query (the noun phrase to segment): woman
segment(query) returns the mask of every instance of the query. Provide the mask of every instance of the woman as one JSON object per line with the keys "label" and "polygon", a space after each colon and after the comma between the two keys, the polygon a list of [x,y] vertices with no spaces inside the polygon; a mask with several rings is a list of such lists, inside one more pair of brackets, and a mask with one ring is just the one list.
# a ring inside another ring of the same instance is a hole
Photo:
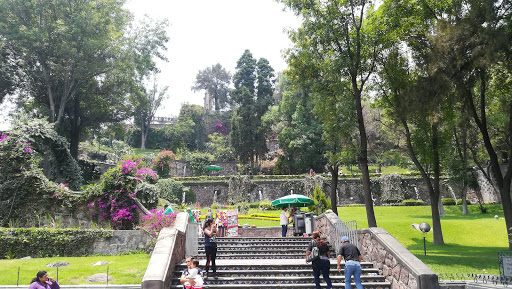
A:
{"label": "woman", "polygon": [[48,275],[46,271],[40,271],[35,275],[37,276],[33,278],[29,287],[29,289],[60,289],[60,287],[56,280],[50,277],[48,277]]}
{"label": "woman", "polygon": [[324,279],[327,284],[327,289],[332,289],[332,284],[329,276],[330,266],[330,253],[329,248],[326,242],[321,239],[319,230],[312,233],[312,240],[309,245],[306,252],[306,261],[309,254],[310,255],[313,247],[318,247],[320,257],[312,262],[312,267],[314,275],[314,279],[317,289],[321,289],[319,276],[321,272]]}
{"label": "woman", "polygon": [[216,272],[216,266],[215,262],[217,250],[217,245],[216,240],[217,234],[217,230],[213,219],[207,219],[205,223],[204,230],[205,246],[206,258],[205,275],[204,280],[208,280],[208,274],[210,261],[212,265],[213,275],[214,279],[218,279],[218,276]]}

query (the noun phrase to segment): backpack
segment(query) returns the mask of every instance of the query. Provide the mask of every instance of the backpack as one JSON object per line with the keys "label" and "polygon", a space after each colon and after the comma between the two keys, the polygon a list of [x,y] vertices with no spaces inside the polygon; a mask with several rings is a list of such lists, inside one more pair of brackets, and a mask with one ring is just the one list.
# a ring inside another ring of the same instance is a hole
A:
{"label": "backpack", "polygon": [[312,253],[308,255],[306,261],[308,263],[312,262],[320,258],[319,250],[318,246],[317,246],[315,241],[311,241],[315,243],[313,243],[313,247],[311,252]]}

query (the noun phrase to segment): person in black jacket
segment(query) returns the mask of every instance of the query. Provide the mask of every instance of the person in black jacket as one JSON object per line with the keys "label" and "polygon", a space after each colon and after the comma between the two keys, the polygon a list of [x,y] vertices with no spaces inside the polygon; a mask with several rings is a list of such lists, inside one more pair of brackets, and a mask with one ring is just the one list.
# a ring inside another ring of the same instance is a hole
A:
{"label": "person in black jacket", "polygon": [[351,289],[351,280],[352,274],[354,277],[354,281],[356,285],[357,289],[363,289],[360,278],[362,270],[360,264],[362,260],[361,254],[358,248],[353,244],[349,243],[349,239],[346,235],[341,238],[342,244],[339,249],[337,259],[337,267],[338,271],[341,271],[340,263],[343,256],[345,263],[345,267],[344,271],[345,275],[345,289]]}
{"label": "person in black jacket", "polygon": [[320,257],[312,262],[312,266],[314,277],[314,281],[317,289],[321,289],[320,282],[320,274],[321,272],[324,279],[327,284],[327,289],[332,289],[332,283],[329,275],[330,269],[330,253],[329,248],[327,244],[320,236],[320,232],[315,230],[312,234],[312,240],[309,245],[306,252],[306,261],[309,254],[311,254],[313,247],[318,247]]}

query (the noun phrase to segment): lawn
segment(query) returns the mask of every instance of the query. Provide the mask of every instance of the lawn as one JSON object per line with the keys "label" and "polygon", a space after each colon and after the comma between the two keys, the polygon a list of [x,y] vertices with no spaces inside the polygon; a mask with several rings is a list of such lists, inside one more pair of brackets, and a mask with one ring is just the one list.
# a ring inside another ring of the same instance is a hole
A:
{"label": "lawn", "polygon": [[[86,278],[97,273],[107,273],[107,267],[108,265],[109,274],[114,280],[109,282],[109,284],[140,284],[145,272],[151,256],[147,254],[134,254],[130,255],[104,256],[78,257],[64,257],[42,258],[26,259],[4,260],[0,260],[0,266],[3,272],[0,276],[0,285],[16,285],[18,270],[20,266],[20,285],[29,285],[31,280],[35,276],[38,271],[43,270],[47,271],[50,277],[57,278],[57,268],[48,268],[45,264],[64,261],[70,263],[70,266],[60,267],[58,272],[59,283],[67,285],[92,284],[106,284],[104,283],[89,283],[85,281]],[[105,261],[111,263],[107,265],[91,266],[99,261]]]}
{"label": "lawn", "polygon": [[[411,227],[412,222],[418,224],[425,222],[432,224],[429,206],[405,207],[374,207],[378,227],[383,228],[396,238],[399,242],[431,268],[435,273],[446,273],[453,274],[457,273],[492,274],[499,274],[497,255],[497,251],[508,251],[506,229],[501,206],[488,206],[488,214],[481,214],[476,205],[471,205],[470,209],[471,215],[463,216],[461,206],[445,206],[446,217],[441,217],[441,223],[445,245],[433,245],[433,232],[426,233],[427,249],[427,257],[423,252],[423,234]],[[340,218],[344,221],[356,220],[359,228],[368,228],[365,207],[339,207],[338,211]],[[498,220],[493,219],[495,215],[499,216]]]}

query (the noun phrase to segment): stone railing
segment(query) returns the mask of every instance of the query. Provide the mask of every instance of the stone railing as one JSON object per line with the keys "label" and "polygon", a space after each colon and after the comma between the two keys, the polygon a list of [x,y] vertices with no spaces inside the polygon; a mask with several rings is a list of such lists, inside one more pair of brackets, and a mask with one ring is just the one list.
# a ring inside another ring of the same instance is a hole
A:
{"label": "stone railing", "polygon": [[[358,230],[358,242],[363,261],[372,262],[377,269],[382,273],[391,284],[391,289],[397,289],[407,288],[414,289],[439,289],[438,277],[431,269],[399,243],[395,238],[382,228],[370,228]],[[342,221],[331,210],[325,213],[315,217],[315,230],[319,230],[329,243],[335,244],[340,236],[336,236],[335,229],[335,224]]]}
{"label": "stone railing", "polygon": [[182,212],[177,215],[175,223],[172,228],[165,228],[161,230],[146,271],[142,281],[142,289],[165,289],[170,287],[172,277],[176,263],[181,262],[185,257],[186,235],[186,231],[188,219],[188,215],[186,212]]}

